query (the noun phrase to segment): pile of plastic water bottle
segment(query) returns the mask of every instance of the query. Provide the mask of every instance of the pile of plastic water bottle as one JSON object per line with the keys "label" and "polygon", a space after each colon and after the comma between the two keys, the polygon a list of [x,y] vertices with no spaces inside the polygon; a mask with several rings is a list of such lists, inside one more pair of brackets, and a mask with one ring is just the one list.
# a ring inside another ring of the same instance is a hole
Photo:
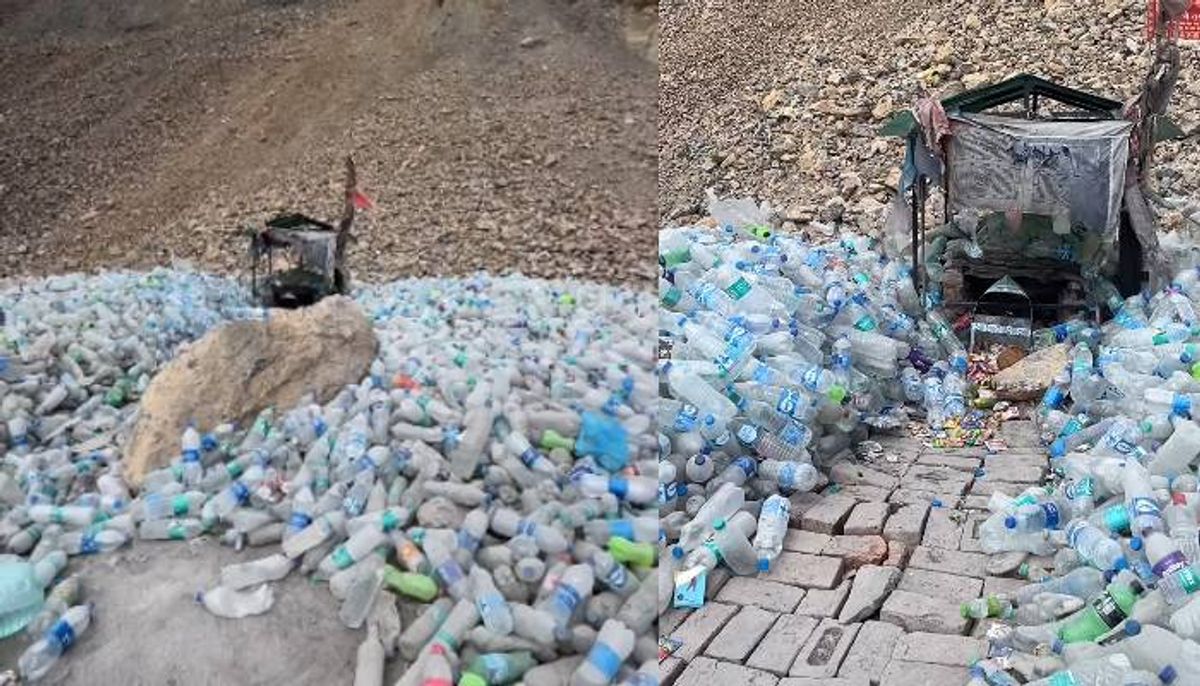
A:
{"label": "pile of plastic water bottle", "polygon": [[1163,292],[1124,299],[1106,282],[1093,290],[1114,317],[1098,329],[1078,319],[1055,326],[1058,341],[1072,344],[1070,362],[1045,393],[1037,412],[1042,437],[1048,444],[1055,477],[1051,486],[991,498],[992,514],[979,529],[984,551],[996,554],[1017,550],[1052,558],[1052,564],[1023,567],[1030,583],[1011,596],[984,597],[963,607],[964,614],[995,622],[988,634],[992,658],[976,665],[971,684],[1016,684],[1010,670],[1037,684],[1199,684],[1200,676],[1200,551],[1196,462],[1200,454],[1200,428],[1194,422],[1193,405],[1200,401],[1200,330],[1195,307],[1200,294],[1200,271],[1186,268]]}
{"label": "pile of plastic water bottle", "polygon": [[698,606],[704,596],[686,598],[717,565],[726,565],[734,574],[749,575],[768,570],[780,553],[789,518],[788,494],[823,486],[822,463],[865,439],[869,428],[892,429],[909,425],[911,410],[923,411],[928,424],[937,428],[967,412],[967,351],[938,312],[925,313],[904,262],[887,258],[869,237],[847,234],[823,243],[812,243],[797,235],[772,235],[763,210],[744,200],[709,204],[719,228],[700,226],[664,230],[660,234],[660,379],[664,388],[658,411],[659,440],[664,458],[659,506],[667,548],[662,566],[660,610],[668,605],[674,580],[676,605]]}
{"label": "pile of plastic water bottle", "polygon": [[[248,561],[223,568],[219,579],[197,579],[197,602],[216,615],[233,618],[268,612],[274,601],[273,583],[297,572],[327,583],[345,626],[366,631],[357,658],[356,685],[382,684],[386,659],[409,664],[399,684],[505,684],[656,684],[655,604],[657,462],[651,409],[658,393],[649,341],[657,309],[651,296],[594,284],[538,281],[521,277],[407,280],[363,288],[354,295],[375,326],[381,350],[367,377],[327,402],[264,410],[250,426],[188,427],[181,435],[178,459],[146,476],[141,492],[132,495],[121,475],[121,444],[148,379],[178,348],[224,320],[256,313],[234,281],[163,269],[148,274],[113,274],[32,281],[0,293],[0,451],[0,595],[0,639],[24,631],[35,640],[18,661],[23,678],[38,680],[88,628],[93,612],[85,597],[87,565],[77,558],[110,553],[145,540],[188,540],[205,534],[244,550]],[[397,598],[425,604],[418,619],[401,630]]]}

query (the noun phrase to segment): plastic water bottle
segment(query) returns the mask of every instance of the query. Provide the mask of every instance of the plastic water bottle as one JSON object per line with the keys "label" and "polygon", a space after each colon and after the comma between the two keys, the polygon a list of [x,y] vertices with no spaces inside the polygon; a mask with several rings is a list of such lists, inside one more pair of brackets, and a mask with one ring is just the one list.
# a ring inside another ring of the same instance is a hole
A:
{"label": "plastic water bottle", "polygon": [[745,492],[741,487],[727,483],[720,486],[703,505],[692,520],[683,526],[678,544],[684,551],[690,551],[700,544],[712,533],[714,523],[718,520],[729,518],[742,507],[745,501]]}
{"label": "plastic water bottle", "polygon": [[1170,538],[1189,562],[1195,564],[1200,561],[1200,527],[1198,527],[1193,507],[1179,503],[1185,499],[1179,498],[1176,502],[1164,508],[1163,513]]}
{"label": "plastic water bottle", "polygon": [[1103,592],[1091,601],[1086,608],[1063,623],[1057,633],[1059,639],[1066,643],[1096,640],[1121,623],[1131,612],[1134,604],[1145,588],[1135,579],[1128,584],[1116,582],[1109,584]]}
{"label": "plastic water bottle", "polygon": [[1052,496],[1048,496],[1035,504],[1018,506],[1013,513],[1005,518],[1005,527],[1015,533],[1027,533],[1049,529],[1058,529],[1066,525],[1066,519],[1069,515],[1071,505],[1066,499]]}
{"label": "plastic water bottle", "polygon": [[1160,533],[1152,532],[1145,537],[1144,542],[1147,557],[1152,567],[1152,572],[1159,579],[1158,588],[1169,605],[1179,605],[1200,588],[1200,575],[1168,537]]}
{"label": "plastic water bottle", "polygon": [[769,571],[771,562],[781,554],[784,540],[790,519],[790,501],[777,493],[767,498],[761,506],[758,523],[753,545],[758,558],[758,571],[763,572]]}
{"label": "plastic water bottle", "polygon": [[1126,460],[1123,480],[1126,506],[1130,512],[1131,530],[1136,534],[1144,536],[1151,532],[1161,532],[1165,530],[1165,523],[1150,482],[1150,475],[1142,465],[1134,460]]}
{"label": "plastic water bottle", "polygon": [[636,638],[635,634],[619,621],[610,619],[602,625],[595,641],[584,660],[571,676],[570,686],[606,686],[615,680],[621,665],[632,652]]}
{"label": "plastic water bottle", "polygon": [[1092,598],[1104,589],[1105,583],[1103,572],[1093,567],[1079,567],[1061,576],[1053,577],[1040,582],[1023,586],[1016,592],[1015,597],[1019,605],[1030,602],[1035,596],[1043,593],[1058,594],[1065,594],[1084,599]]}
{"label": "plastic water bottle", "polygon": [[1124,686],[1125,677],[1134,670],[1127,656],[1119,653],[1107,657],[1080,662],[1071,666],[1068,670],[1061,671],[1040,680],[1029,682],[1030,686],[1059,686],[1063,684],[1075,684],[1091,686]]}
{"label": "plastic water bottle", "polygon": [[513,616],[504,597],[497,588],[490,574],[479,565],[472,567],[469,576],[472,588],[472,593],[481,618],[488,630],[501,635],[507,635],[513,632],[514,626]]}
{"label": "plastic water bottle", "polygon": [[1173,428],[1172,435],[1158,449],[1147,465],[1150,474],[1172,476],[1185,473],[1200,454],[1200,426],[1191,420],[1175,416],[1171,421]]}
{"label": "plastic water bottle", "polygon": [[18,661],[18,668],[22,677],[29,681],[35,681],[43,677],[60,657],[75,644],[79,636],[87,630],[90,624],[93,608],[89,605],[75,605],[68,609],[58,621],[48,629],[43,637],[24,651]]}
{"label": "plastic water bottle", "polygon": [[812,491],[822,479],[821,475],[812,464],[790,461],[767,460],[758,465],[758,475],[762,478],[777,484],[782,491],[789,492],[805,492]]}
{"label": "plastic water bottle", "polygon": [[591,566],[578,564],[567,567],[550,595],[536,605],[536,609],[549,613],[558,627],[566,627],[575,613],[591,594],[594,582],[594,574]]}
{"label": "plastic water bottle", "polygon": [[1128,562],[1125,558],[1120,544],[1110,538],[1097,528],[1085,520],[1076,520],[1067,527],[1066,532],[1068,545],[1072,548],[1085,560],[1093,566],[1101,570],[1119,570],[1128,568]]}

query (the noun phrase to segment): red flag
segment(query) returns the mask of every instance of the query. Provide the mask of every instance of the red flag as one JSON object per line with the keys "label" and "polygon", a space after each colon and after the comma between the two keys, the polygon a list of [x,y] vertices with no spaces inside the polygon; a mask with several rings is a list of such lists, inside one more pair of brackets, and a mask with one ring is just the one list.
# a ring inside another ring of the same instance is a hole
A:
{"label": "red flag", "polygon": [[352,199],[354,205],[357,209],[361,209],[365,210],[374,208],[374,204],[372,200],[364,194],[356,190],[353,194]]}

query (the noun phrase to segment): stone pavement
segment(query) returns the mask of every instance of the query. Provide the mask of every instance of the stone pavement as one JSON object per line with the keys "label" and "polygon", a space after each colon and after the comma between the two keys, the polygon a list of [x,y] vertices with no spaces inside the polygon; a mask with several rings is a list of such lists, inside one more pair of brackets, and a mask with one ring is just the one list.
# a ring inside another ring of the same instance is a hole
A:
{"label": "stone pavement", "polygon": [[821,493],[792,496],[792,528],[770,573],[756,577],[731,577],[723,567],[708,578],[706,606],[696,611],[670,610],[661,617],[660,633],[683,642],[678,651],[660,665],[662,686],[915,686],[964,684],[969,664],[983,655],[985,624],[960,617],[959,603],[990,593],[1010,590],[1024,583],[1015,577],[1021,555],[988,556],[980,552],[974,529],[985,518],[987,500],[996,489],[1013,495],[1043,480],[1049,462],[1030,421],[1014,421],[1003,424],[999,434],[1009,449],[989,456],[984,448],[933,450],[908,437],[875,437],[897,461],[881,458],[870,464],[848,458],[829,469],[832,485]]}

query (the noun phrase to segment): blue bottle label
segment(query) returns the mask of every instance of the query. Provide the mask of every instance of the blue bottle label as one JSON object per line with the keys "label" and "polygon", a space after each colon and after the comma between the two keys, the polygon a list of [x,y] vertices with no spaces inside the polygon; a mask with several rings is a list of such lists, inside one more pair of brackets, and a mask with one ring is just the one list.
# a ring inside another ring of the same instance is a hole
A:
{"label": "blue bottle label", "polygon": [[58,620],[47,632],[45,638],[49,641],[56,643],[60,647],[60,652],[64,652],[70,648],[76,641],[76,635],[72,626],[66,620]]}
{"label": "blue bottle label", "polygon": [[794,415],[798,408],[801,400],[801,396],[797,392],[789,390],[784,390],[779,397],[776,406],[776,411],[790,416]]}
{"label": "blue bottle label", "polygon": [[303,512],[293,512],[289,520],[289,526],[294,531],[298,531],[302,530],[311,524],[312,518]]}
{"label": "blue bottle label", "polygon": [[1042,509],[1045,515],[1046,524],[1046,528],[1051,529],[1057,529],[1060,523],[1060,511],[1056,504],[1050,502],[1042,503]]}
{"label": "blue bottle label", "polygon": [[554,601],[563,611],[565,615],[572,615],[581,602],[581,598],[574,588],[567,584],[563,583],[559,583],[554,594]]}
{"label": "blue bottle label", "polygon": [[623,661],[618,654],[605,644],[597,642],[593,646],[588,655],[587,661],[603,676],[603,682],[608,683],[613,681]]}
{"label": "blue bottle label", "polygon": [[609,491],[619,499],[624,500],[628,493],[628,482],[624,479],[614,477],[609,480]]}
{"label": "blue bottle label", "polygon": [[447,588],[454,586],[465,578],[463,571],[457,561],[451,558],[447,560],[437,567],[435,571],[442,580],[444,584]]}

